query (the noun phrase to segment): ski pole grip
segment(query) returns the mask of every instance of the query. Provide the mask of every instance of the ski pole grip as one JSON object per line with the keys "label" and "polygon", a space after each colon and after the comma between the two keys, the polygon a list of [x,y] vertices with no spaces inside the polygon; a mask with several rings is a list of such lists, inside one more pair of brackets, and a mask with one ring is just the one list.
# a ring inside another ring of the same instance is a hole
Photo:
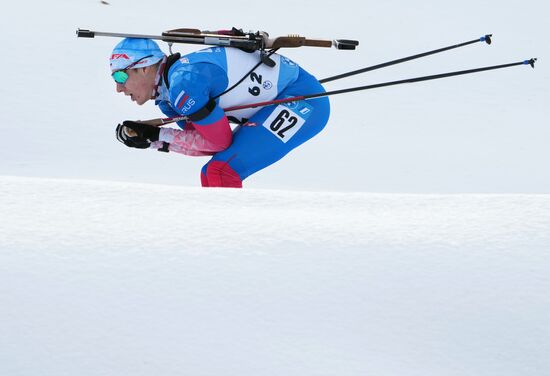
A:
{"label": "ski pole grip", "polygon": [[79,28],[76,32],[77,36],[77,37],[90,38],[94,38],[95,36],[95,32],[88,30]]}

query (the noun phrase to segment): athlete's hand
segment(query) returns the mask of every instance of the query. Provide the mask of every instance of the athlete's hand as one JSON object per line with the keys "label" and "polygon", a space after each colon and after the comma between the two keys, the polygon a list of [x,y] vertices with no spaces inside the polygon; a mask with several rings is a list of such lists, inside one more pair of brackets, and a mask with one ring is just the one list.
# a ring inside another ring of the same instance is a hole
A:
{"label": "athlete's hand", "polygon": [[124,121],[122,124],[123,127],[127,128],[126,131],[131,137],[137,137],[143,140],[147,140],[151,142],[158,141],[159,137],[160,128],[142,123],[131,121]]}
{"label": "athlete's hand", "polygon": [[158,141],[159,137],[160,128],[145,124],[131,121],[125,121],[121,124],[118,124],[116,131],[117,140],[129,147],[143,149],[150,148],[151,142]]}

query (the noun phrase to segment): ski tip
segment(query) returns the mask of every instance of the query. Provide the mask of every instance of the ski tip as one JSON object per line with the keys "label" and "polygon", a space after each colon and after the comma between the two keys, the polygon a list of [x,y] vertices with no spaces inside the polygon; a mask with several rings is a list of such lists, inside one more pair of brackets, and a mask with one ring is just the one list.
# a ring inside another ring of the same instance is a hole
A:
{"label": "ski tip", "polygon": [[526,60],[524,61],[524,65],[530,65],[533,69],[535,68],[535,64],[538,59],[536,58],[532,58],[528,60]]}
{"label": "ski tip", "polygon": [[494,35],[490,34],[486,34],[486,35],[480,38],[481,43],[482,42],[486,42],[489,46],[492,42],[492,36]]}

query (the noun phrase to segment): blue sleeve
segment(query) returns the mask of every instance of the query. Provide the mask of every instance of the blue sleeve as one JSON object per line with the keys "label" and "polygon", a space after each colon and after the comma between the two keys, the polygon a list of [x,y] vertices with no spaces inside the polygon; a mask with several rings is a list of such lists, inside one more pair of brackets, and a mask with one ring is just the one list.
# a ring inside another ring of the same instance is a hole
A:
{"label": "blue sleeve", "polygon": [[[173,108],[178,114],[185,115],[191,115],[205,106],[211,98],[223,92],[228,82],[227,76],[223,69],[214,64],[201,62],[193,64],[184,64],[176,68],[170,75],[170,87],[169,96]],[[213,112],[205,118],[196,122],[198,125],[212,123],[218,120],[225,115],[222,109],[217,106]]]}

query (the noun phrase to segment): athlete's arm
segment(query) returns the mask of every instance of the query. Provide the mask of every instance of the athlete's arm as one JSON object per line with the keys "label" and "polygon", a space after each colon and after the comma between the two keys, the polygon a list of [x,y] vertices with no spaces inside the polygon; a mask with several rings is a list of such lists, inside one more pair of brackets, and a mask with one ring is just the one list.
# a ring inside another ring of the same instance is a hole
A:
{"label": "athlete's arm", "polygon": [[180,115],[189,116],[191,122],[198,133],[207,141],[220,150],[227,148],[232,143],[232,132],[227,118],[224,112],[215,101],[211,100],[211,94],[221,77],[227,79],[222,69],[212,64],[204,63],[182,65],[170,74],[170,100],[175,111]]}
{"label": "athlete's arm", "polygon": [[221,148],[216,144],[211,142],[202,136],[190,123],[184,130],[180,130],[171,128],[161,128],[158,141],[153,142],[150,147],[156,149],[164,149],[164,143],[168,143],[168,150],[170,151],[191,156],[207,156],[212,155],[226,148]]}

